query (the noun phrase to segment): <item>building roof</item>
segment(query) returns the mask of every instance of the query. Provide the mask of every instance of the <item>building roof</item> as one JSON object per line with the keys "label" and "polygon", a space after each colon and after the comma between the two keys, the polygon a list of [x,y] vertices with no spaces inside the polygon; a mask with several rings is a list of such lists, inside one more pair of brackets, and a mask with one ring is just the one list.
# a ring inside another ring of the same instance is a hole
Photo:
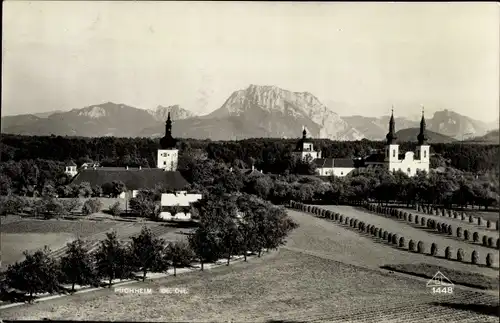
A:
{"label": "building roof", "polygon": [[385,154],[383,153],[374,153],[364,158],[364,161],[367,162],[376,162],[381,163],[385,161]]}
{"label": "building roof", "polygon": [[75,162],[72,160],[67,160],[66,163],[67,166],[77,166]]}
{"label": "building roof", "polygon": [[317,168],[354,168],[355,166],[354,160],[349,158],[320,158],[313,161]]}
{"label": "building roof", "polygon": [[164,171],[163,169],[153,168],[140,169],[138,168],[130,169],[115,167],[102,167],[98,168],[82,169],[75,177],[72,182],[72,184],[79,184],[83,182],[89,182],[92,186],[97,185],[101,186],[106,183],[110,183],[114,181],[119,181],[123,182],[128,190],[149,189],[153,189],[157,185],[162,185],[165,189],[181,190],[189,184],[178,171]]}
{"label": "building roof", "polygon": [[316,166],[318,168],[332,168],[334,167],[334,163],[332,158],[317,158],[319,159],[314,159],[313,162]]}
{"label": "building roof", "polygon": [[350,158],[340,158],[338,159],[334,159],[334,167],[345,168],[354,168],[355,166],[354,160]]}

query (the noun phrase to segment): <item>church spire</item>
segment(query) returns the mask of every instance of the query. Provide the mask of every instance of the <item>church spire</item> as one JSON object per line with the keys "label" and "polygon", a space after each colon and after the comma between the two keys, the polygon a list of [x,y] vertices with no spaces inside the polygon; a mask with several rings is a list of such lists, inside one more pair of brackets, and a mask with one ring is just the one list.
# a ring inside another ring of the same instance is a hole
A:
{"label": "church spire", "polygon": [[395,123],[393,113],[393,109],[392,107],[391,113],[391,117],[389,123],[389,131],[386,136],[387,142],[388,145],[392,144],[397,138],[395,131]]}
{"label": "church spire", "polygon": [[170,114],[170,112],[168,112],[168,116],[165,125],[165,133],[164,137],[160,139],[160,145],[162,149],[168,149],[175,148],[176,144],[177,141],[172,137],[172,122]]}
{"label": "church spire", "polygon": [[305,139],[306,139],[307,133],[305,126],[303,129],[302,135],[303,134],[302,138]]}
{"label": "church spire", "polygon": [[426,135],[426,125],[424,115],[424,108],[422,105],[422,116],[420,124],[420,131],[417,137],[418,141],[418,145],[424,145],[428,139]]}

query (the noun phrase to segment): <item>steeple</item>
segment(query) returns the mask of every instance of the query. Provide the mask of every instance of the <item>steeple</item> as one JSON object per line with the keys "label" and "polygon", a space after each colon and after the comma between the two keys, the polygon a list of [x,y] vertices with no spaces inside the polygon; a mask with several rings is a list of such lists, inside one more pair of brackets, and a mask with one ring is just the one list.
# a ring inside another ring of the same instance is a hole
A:
{"label": "steeple", "polygon": [[306,139],[307,133],[305,126],[302,133],[303,134],[302,138],[305,139]]}
{"label": "steeple", "polygon": [[420,131],[417,137],[418,143],[418,145],[424,145],[428,139],[426,135],[426,125],[424,115],[424,108],[422,105],[422,117],[420,123]]}
{"label": "steeple", "polygon": [[393,144],[397,138],[395,131],[395,123],[393,113],[393,109],[392,107],[391,113],[391,117],[389,123],[389,131],[386,136],[387,142],[388,145]]}
{"label": "steeple", "polygon": [[168,149],[175,148],[177,140],[175,140],[172,136],[172,123],[170,115],[170,112],[168,112],[168,116],[165,125],[165,135],[160,140],[160,147],[163,149]]}

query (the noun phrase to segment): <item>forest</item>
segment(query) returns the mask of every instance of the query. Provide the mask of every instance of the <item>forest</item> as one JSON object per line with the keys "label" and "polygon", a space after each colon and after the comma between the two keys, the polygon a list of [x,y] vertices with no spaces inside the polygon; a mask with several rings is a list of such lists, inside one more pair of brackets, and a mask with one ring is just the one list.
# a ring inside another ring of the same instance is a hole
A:
{"label": "forest", "polygon": [[[113,137],[81,138],[54,136],[40,137],[34,136],[2,135],[2,147],[1,162],[28,160],[45,160],[57,162],[66,162],[71,159],[78,164],[90,161],[99,161],[102,166],[130,166],[155,167],[156,152],[159,144],[158,139],[144,138],[119,138]],[[293,172],[289,163],[291,154],[298,139],[257,138],[237,141],[218,141],[186,139],[180,139],[178,145],[180,152],[180,163],[184,162],[194,155],[199,155],[234,166],[249,168],[253,165],[264,172],[276,174]],[[466,172],[479,173],[499,169],[499,145],[478,145],[462,143],[452,143],[448,144],[431,144],[431,169],[440,166],[448,166]],[[311,139],[316,149],[321,150],[324,158],[338,158],[361,157],[368,155],[372,150],[383,149],[385,142],[364,140],[347,142],[343,141],[333,141],[326,139]],[[400,143],[400,151],[415,150],[416,143]]]}

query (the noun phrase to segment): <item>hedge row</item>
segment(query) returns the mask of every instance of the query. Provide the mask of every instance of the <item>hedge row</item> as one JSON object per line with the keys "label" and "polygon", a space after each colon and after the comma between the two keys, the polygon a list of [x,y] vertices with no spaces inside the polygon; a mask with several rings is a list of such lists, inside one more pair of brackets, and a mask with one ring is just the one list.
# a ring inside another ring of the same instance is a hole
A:
{"label": "hedge row", "polygon": [[[467,221],[470,223],[474,223],[474,217],[471,215],[467,218],[465,212],[458,212],[453,210],[438,208],[434,208],[430,206],[421,205],[417,205],[416,210],[418,212],[426,213],[427,214],[436,215],[458,219],[460,219],[463,221]],[[499,223],[498,219],[494,225],[489,219],[486,222],[486,228],[493,228],[493,224],[496,230],[499,231]],[[482,217],[477,217],[477,225],[482,226],[485,221]]]}
{"label": "hedge row", "polygon": [[[332,211],[291,201],[290,206],[293,208],[318,215],[318,216],[345,224],[362,232],[368,233],[400,248],[406,249],[406,241],[404,237],[387,231],[370,224],[366,224],[362,221],[357,220]],[[401,219],[404,218],[412,222],[412,214],[390,208],[386,208],[374,205],[367,204],[364,206],[371,210],[381,210],[381,213],[396,216]],[[445,224],[437,223],[431,219],[428,220],[424,217],[419,218],[417,214],[414,221],[428,227],[436,229],[438,225],[444,230],[453,234],[451,227]],[[408,251],[426,254],[426,247],[424,242],[409,240],[408,245]],[[474,250],[471,255],[471,264],[479,264],[479,253]],[[436,257],[439,250],[437,244],[432,242],[429,254]],[[456,258],[458,261],[465,262],[464,251],[458,248]],[[486,264],[489,268],[493,266],[493,254],[488,253],[486,257]],[[445,247],[445,259],[453,259],[451,247]],[[467,229],[463,235],[468,235]],[[497,249],[499,242],[497,238]],[[457,236],[459,231],[457,227]]]}
{"label": "hedge row", "polygon": [[[469,232],[461,227],[457,227],[455,232],[452,225],[445,223],[438,222],[432,219],[428,219],[424,217],[393,208],[372,204],[368,204],[366,209],[379,214],[386,215],[406,221],[414,223],[430,229],[436,230],[440,233],[450,235],[454,235],[454,231],[457,238],[462,238],[466,241],[470,241],[470,232]],[[482,245],[487,247],[500,249],[500,239],[496,238],[496,244],[493,237],[483,236],[481,242],[478,231],[472,234],[472,242],[477,243],[482,242]]]}

